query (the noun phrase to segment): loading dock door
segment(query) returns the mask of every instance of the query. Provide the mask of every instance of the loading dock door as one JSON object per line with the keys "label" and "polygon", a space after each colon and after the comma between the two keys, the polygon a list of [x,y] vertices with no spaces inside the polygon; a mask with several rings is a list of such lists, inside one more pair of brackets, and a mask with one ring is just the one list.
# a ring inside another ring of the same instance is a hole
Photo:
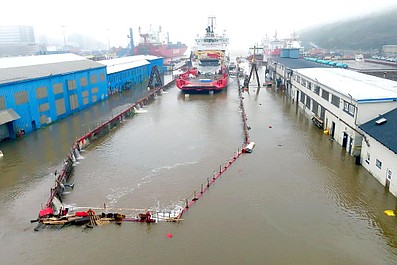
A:
{"label": "loading dock door", "polygon": [[13,121],[18,119],[21,117],[12,109],[8,109],[4,110],[1,110],[0,113],[0,141],[1,141],[7,138],[13,138],[15,136],[11,137],[10,137],[10,133],[13,134],[14,134],[14,130],[12,124],[13,126]]}
{"label": "loading dock door", "polygon": [[347,144],[347,142],[348,136],[346,132],[344,132],[343,135],[342,147],[345,148],[346,148]]}
{"label": "loading dock door", "polygon": [[9,134],[7,124],[2,124],[4,125],[0,125],[0,142],[4,140],[5,139],[9,138]]}

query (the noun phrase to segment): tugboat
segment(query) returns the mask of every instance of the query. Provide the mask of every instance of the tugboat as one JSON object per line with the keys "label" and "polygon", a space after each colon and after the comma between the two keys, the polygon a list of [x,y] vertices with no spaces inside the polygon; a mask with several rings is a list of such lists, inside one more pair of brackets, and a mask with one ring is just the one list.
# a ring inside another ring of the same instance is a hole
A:
{"label": "tugboat", "polygon": [[191,68],[187,71],[181,74],[176,80],[176,86],[184,92],[202,92],[206,93],[220,91],[226,88],[228,84],[228,64],[229,60],[227,48],[229,43],[229,40],[225,33],[221,35],[214,33],[215,17],[209,17],[205,35],[201,37],[195,38],[196,46],[192,48],[192,52],[190,58],[191,64]]}

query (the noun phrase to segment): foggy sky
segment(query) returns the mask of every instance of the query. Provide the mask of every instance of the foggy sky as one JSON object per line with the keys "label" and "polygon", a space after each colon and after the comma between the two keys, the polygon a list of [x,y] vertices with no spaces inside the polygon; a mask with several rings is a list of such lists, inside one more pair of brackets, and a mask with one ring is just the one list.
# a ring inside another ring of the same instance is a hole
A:
{"label": "foggy sky", "polygon": [[145,29],[161,25],[163,32],[169,32],[170,41],[181,41],[190,46],[194,44],[194,38],[199,34],[204,35],[208,16],[215,16],[217,24],[215,29],[217,33],[221,33],[225,30],[230,39],[230,47],[236,49],[245,49],[260,42],[265,35],[273,36],[277,30],[278,37],[288,37],[294,32],[311,26],[369,14],[373,12],[397,5],[396,0],[378,0],[375,5],[363,4],[363,1],[351,0],[315,1],[311,0],[257,1],[238,1],[234,3],[230,1],[199,0],[191,1],[162,1],[158,0],[146,1],[130,1],[126,0],[100,1],[87,0],[83,1],[71,0],[62,2],[45,0],[21,0],[2,3],[2,14],[0,18],[0,25],[33,25],[37,34],[49,34],[53,38],[63,39],[63,34],[67,35],[77,32],[92,36],[104,43],[108,43],[108,38],[111,46],[121,46],[125,47],[128,43],[129,27],[133,28],[135,44],[138,40],[138,27]]}

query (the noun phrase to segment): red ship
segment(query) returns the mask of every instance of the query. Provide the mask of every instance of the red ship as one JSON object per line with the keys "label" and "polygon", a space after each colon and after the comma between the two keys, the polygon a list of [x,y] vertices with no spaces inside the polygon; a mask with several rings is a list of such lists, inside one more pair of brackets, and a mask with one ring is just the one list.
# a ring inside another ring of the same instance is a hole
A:
{"label": "red ship", "polygon": [[138,45],[134,49],[134,54],[147,55],[152,55],[165,58],[169,58],[182,57],[185,53],[188,47],[184,44],[180,42],[174,43],[169,42],[169,36],[167,32],[164,42],[162,39],[161,26],[158,31],[154,31],[150,29],[147,33],[141,33],[141,29],[139,26],[140,41]]}
{"label": "red ship", "polygon": [[204,36],[196,38],[196,46],[192,48],[191,61],[192,68],[179,76],[176,80],[176,86],[184,92],[187,93],[204,92],[202,93],[217,92],[223,90],[228,86],[228,66],[229,58],[227,48],[229,41],[225,34],[219,35],[214,33],[214,25],[215,17],[209,17],[209,24],[206,29],[206,33]]}
{"label": "red ship", "polygon": [[228,75],[226,69],[226,67],[222,67],[218,72],[213,73],[213,74],[209,72],[205,73],[201,73],[197,68],[193,68],[182,74],[176,79],[176,86],[183,91],[188,93],[191,92],[207,92],[211,91],[216,92],[220,91],[225,88],[228,84]]}

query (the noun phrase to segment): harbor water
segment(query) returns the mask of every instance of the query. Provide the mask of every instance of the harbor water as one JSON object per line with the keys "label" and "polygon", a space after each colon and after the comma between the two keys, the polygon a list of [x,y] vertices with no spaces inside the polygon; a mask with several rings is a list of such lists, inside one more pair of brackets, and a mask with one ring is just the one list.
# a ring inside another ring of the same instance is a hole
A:
{"label": "harbor water", "polygon": [[[124,92],[94,106],[16,141],[0,144],[4,157],[0,159],[0,248],[1,264],[211,264],[397,264],[397,218],[384,215],[384,209],[396,209],[397,200],[361,166],[355,165],[355,160],[340,146],[312,124],[310,118],[281,92],[274,89],[252,87],[243,96],[251,140],[257,143],[252,153],[242,155],[189,209],[178,223],[159,222],[155,224],[137,223],[108,224],[90,229],[73,226],[57,229],[45,228],[34,232],[35,223],[31,223],[47,199],[55,180],[54,171],[60,169],[74,141],[99,124],[119,113],[146,93],[144,89]],[[231,77],[228,89],[219,93],[186,96],[173,86],[150,104],[143,107],[145,111],[125,120],[108,134],[80,153],[71,180],[75,182],[74,189],[63,196],[63,203],[77,207],[93,207],[98,214],[105,204],[108,209],[136,209],[168,212],[177,209],[216,172],[241,148],[244,140],[236,77]],[[261,78],[264,69],[259,68]]]}

